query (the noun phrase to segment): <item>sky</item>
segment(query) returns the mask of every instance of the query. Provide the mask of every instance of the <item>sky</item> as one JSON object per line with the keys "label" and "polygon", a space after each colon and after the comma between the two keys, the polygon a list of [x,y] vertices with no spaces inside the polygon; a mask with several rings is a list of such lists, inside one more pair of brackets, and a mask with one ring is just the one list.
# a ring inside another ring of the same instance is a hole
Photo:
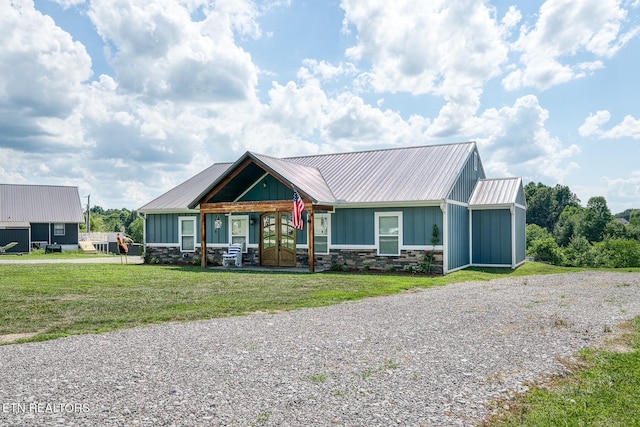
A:
{"label": "sky", "polygon": [[79,186],[82,202],[109,208],[138,208],[216,162],[233,162],[247,151],[279,157],[476,141],[488,178],[521,176],[525,182],[567,185],[585,206],[590,197],[604,196],[613,214],[640,205],[640,0],[551,0],[545,1],[395,0],[0,0],[0,183]]}

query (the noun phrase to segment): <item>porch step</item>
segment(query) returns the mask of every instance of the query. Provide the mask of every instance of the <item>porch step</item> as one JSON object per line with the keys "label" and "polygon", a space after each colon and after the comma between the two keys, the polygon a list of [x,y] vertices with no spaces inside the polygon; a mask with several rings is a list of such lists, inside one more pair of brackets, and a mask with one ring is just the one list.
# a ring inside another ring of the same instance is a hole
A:
{"label": "porch step", "polygon": [[93,254],[97,253],[97,249],[94,246],[92,242],[88,241],[81,241],[80,240],[79,245],[82,251],[89,254]]}

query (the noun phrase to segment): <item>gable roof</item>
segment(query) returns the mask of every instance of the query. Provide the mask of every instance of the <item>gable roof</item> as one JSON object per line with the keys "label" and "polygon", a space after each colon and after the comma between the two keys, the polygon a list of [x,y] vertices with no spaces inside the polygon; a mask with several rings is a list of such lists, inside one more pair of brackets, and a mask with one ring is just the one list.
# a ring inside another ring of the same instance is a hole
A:
{"label": "gable roof", "polygon": [[469,204],[469,208],[492,206],[503,206],[515,204],[521,202],[524,204],[523,196],[518,194],[523,190],[521,178],[517,177],[515,178],[489,179],[482,179],[478,181],[470,199]]}
{"label": "gable roof", "polygon": [[198,197],[210,184],[218,179],[231,165],[231,163],[216,163],[201,172],[151,201],[137,210],[144,212],[159,211],[184,211],[192,201]]}
{"label": "gable roof", "polygon": [[79,194],[78,187],[41,185],[26,185],[0,184],[0,222],[57,223],[83,223],[84,219]]}
{"label": "gable roof", "polygon": [[285,159],[290,162],[303,164],[318,168],[338,201],[349,203],[400,202],[423,201],[439,201],[447,198],[468,158],[475,149],[475,142],[421,146],[413,147],[300,157]]}
{"label": "gable roof", "polygon": [[[281,159],[248,151],[232,164],[227,163],[215,164],[207,169],[140,208],[141,212],[194,209],[211,190],[235,172],[234,179],[224,185],[233,187],[226,195],[236,195],[253,184],[265,173],[270,173],[286,184],[297,189],[305,197],[319,204],[344,204],[395,202],[440,201],[447,198],[465,164],[477,147],[474,141],[465,143],[433,145],[332,154],[294,157]],[[247,166],[247,160],[254,165]]]}

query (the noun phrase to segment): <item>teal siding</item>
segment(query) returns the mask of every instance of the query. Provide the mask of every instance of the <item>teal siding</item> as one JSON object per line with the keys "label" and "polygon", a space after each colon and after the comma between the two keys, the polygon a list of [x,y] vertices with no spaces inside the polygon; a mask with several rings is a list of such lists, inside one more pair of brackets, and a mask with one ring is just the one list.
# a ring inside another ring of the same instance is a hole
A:
{"label": "teal siding", "polygon": [[516,198],[516,203],[522,205],[522,206],[526,206],[526,202],[525,197],[524,190],[522,186],[520,186]]}
{"label": "teal siding", "polygon": [[[183,217],[196,216],[196,242],[200,243],[201,226],[199,214],[191,213],[182,213],[180,214],[147,214],[146,233],[146,243],[179,244],[178,218]],[[207,244],[224,244],[228,243],[229,226],[228,223],[228,216],[224,215],[219,215],[222,225],[221,229],[215,229],[215,221],[218,215],[214,214],[206,214],[207,226]]]}
{"label": "teal siding", "polygon": [[[443,229],[442,212],[439,206],[430,206],[426,207],[413,207],[400,209],[403,213],[403,241],[404,245],[431,245],[431,241],[433,230],[433,225],[436,223],[440,231],[440,236],[438,244],[442,245]],[[397,210],[395,209],[388,209],[391,211]]]}
{"label": "teal siding", "polygon": [[524,209],[516,208],[515,212],[516,244],[516,264],[524,261],[526,256],[526,212]]}
{"label": "teal siding", "polygon": [[355,208],[353,209],[337,209],[332,216],[331,223],[331,240],[332,244],[341,245],[375,245],[374,239],[375,223],[374,214],[375,210],[370,208]]}
{"label": "teal siding", "polygon": [[[225,215],[210,214],[206,214],[206,225],[207,237],[206,235],[207,244],[227,244],[229,241],[229,216]],[[201,232],[200,215],[196,214],[197,218],[197,233],[196,242],[201,243]],[[215,222],[218,217],[222,221],[222,225],[220,229],[215,229]],[[188,215],[179,215],[182,216],[190,216]],[[176,217],[176,223],[177,221],[177,215]]]}
{"label": "teal siding", "polygon": [[49,242],[49,224],[45,223],[31,223],[31,240],[35,242],[44,241]]}
{"label": "teal siding", "polygon": [[[261,180],[243,196],[238,200],[243,201],[254,201],[277,200],[293,200],[293,194],[292,190],[270,175],[268,175]],[[266,189],[263,184],[263,183],[266,183]]]}
{"label": "teal siding", "polygon": [[449,271],[470,264],[469,253],[469,212],[467,207],[449,204],[447,207],[448,215],[448,248],[447,267]]}
{"label": "teal siding", "polygon": [[[477,149],[473,151],[469,157],[465,165],[458,176],[458,178],[448,197],[448,199],[466,203],[468,202],[478,180],[486,177],[481,162],[480,157],[477,153]],[[477,156],[477,170],[474,170],[474,152]]]}
{"label": "teal siding", "polygon": [[472,262],[475,264],[494,264],[511,265],[511,214],[509,209],[502,209],[500,210],[477,210],[472,212],[472,239],[473,243],[472,248]]}

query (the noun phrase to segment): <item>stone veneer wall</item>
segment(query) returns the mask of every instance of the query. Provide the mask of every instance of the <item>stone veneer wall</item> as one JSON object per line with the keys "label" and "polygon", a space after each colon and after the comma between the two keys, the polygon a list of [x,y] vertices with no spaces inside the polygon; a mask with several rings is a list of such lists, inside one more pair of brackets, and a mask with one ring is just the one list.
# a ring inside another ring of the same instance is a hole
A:
{"label": "stone veneer wall", "polygon": [[[329,254],[316,254],[316,270],[329,270],[341,267],[345,270],[377,270],[384,271],[395,270],[399,271],[406,270],[410,267],[414,270],[423,262],[425,251],[421,250],[403,250],[399,256],[378,256],[375,249],[373,250],[331,250]],[[433,273],[442,274],[443,270],[443,260],[442,251],[435,251],[435,255],[433,263]]]}
{"label": "stone veneer wall", "polygon": [[[329,254],[316,254],[316,271],[324,271],[339,268],[346,270],[378,270],[382,271],[397,270],[405,270],[410,267],[415,270],[423,261],[425,251],[403,250],[399,256],[378,256],[375,250],[331,250]],[[195,262],[199,265],[200,253],[200,247],[193,253],[181,253],[179,247],[147,247],[145,257],[147,263],[173,264],[184,263],[193,263],[194,257],[199,261]],[[207,256],[208,264],[212,266],[222,265],[222,255],[226,248],[207,248]],[[243,253],[243,265],[259,266],[259,253],[257,248],[249,248],[247,253]],[[308,251],[304,249],[298,249],[296,267],[301,268],[308,268]],[[442,274],[443,268],[443,262],[442,251],[435,251],[435,256],[433,268],[433,273]]]}

